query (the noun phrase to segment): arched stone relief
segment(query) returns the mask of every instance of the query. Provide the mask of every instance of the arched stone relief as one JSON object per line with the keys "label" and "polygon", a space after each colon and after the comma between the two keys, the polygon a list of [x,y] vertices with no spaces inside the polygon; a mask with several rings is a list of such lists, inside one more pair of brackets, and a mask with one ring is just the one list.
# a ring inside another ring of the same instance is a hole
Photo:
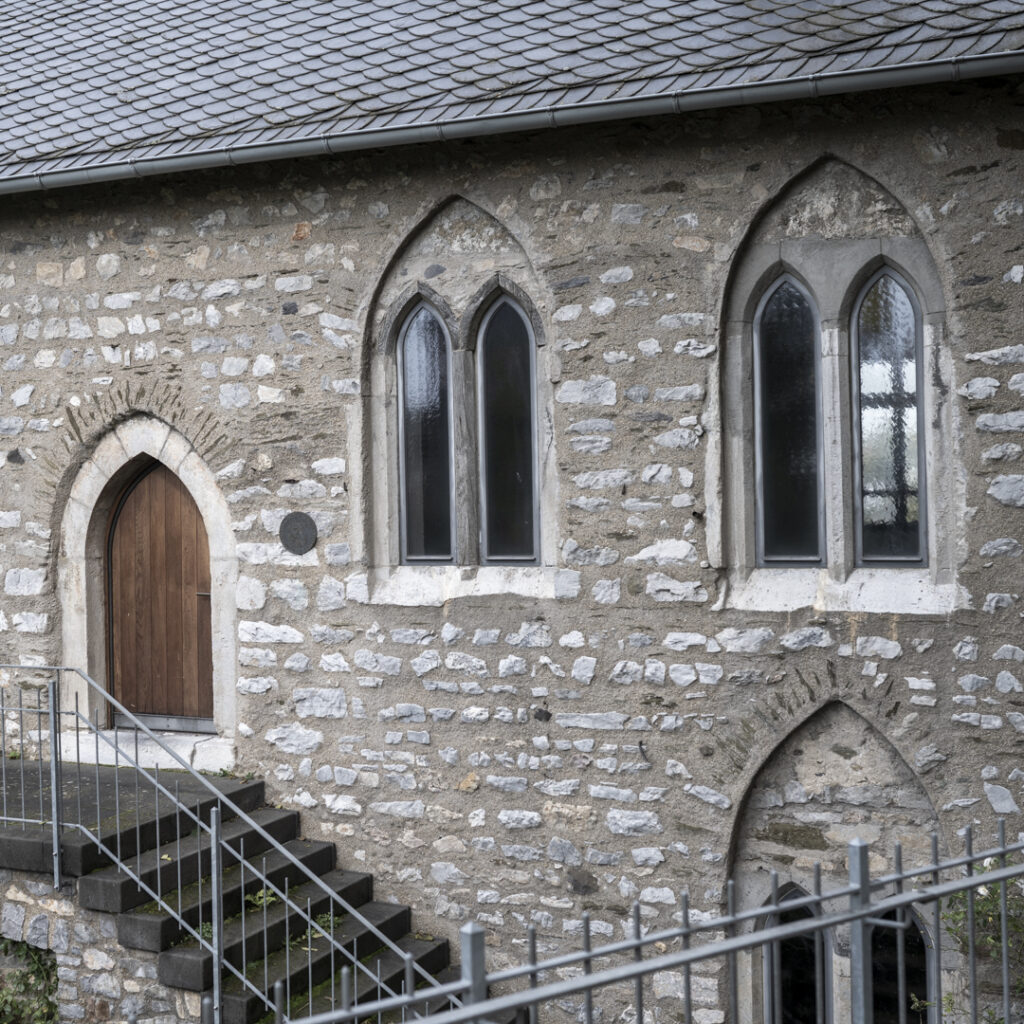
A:
{"label": "arched stone relief", "polygon": [[[758,909],[771,897],[773,871],[781,894],[794,888],[813,893],[815,864],[821,864],[822,890],[839,889],[848,883],[847,844],[857,837],[870,843],[871,873],[878,875],[892,869],[894,843],[901,843],[905,867],[931,864],[931,835],[939,834],[940,857],[945,847],[936,810],[920,779],[899,752],[871,722],[842,700],[834,699],[817,708],[781,740],[758,768],[743,798],[734,825],[729,874],[734,879],[738,910]],[[849,1016],[848,968],[840,965],[849,955],[846,933],[828,931],[825,935],[826,947],[838,955],[823,978],[822,996],[834,1021]],[[770,1009],[764,1007],[763,965],[759,949],[740,957],[738,1020],[757,1023],[773,1018]],[[810,962],[805,972],[810,983],[813,967]]]}
{"label": "arched stone relief", "polygon": [[809,717],[776,747],[754,776],[734,825],[732,868],[743,906],[759,906],[769,894],[769,872],[776,869],[781,879],[811,892],[814,863],[821,862],[825,888],[842,886],[847,880],[847,844],[856,837],[871,843],[874,869],[890,865],[894,841],[902,842],[906,865],[924,864],[930,861],[930,835],[939,830],[939,820],[924,786],[897,750],[870,722],[842,701],[830,701]]}
{"label": "arched stone relief", "polygon": [[[110,511],[121,489],[145,463],[156,459],[177,475],[197,505],[206,530],[210,549],[214,722],[221,735],[232,736],[235,728],[235,591],[237,571],[235,540],[227,503],[206,460],[182,433],[156,417],[136,415],[109,428],[73,473],[61,512],[56,570],[57,590],[62,617],[62,664],[83,669],[102,686],[107,684],[104,567],[106,534]],[[89,707],[87,692],[78,687],[83,707]],[[63,699],[74,701],[74,691],[67,692]]]}

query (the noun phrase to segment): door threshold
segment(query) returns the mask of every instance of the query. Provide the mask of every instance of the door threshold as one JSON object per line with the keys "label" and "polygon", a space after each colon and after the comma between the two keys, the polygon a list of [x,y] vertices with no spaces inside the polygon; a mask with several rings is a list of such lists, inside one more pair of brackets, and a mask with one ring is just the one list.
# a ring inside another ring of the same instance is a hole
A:
{"label": "door threshold", "polygon": [[[175,715],[163,715],[135,712],[134,719],[156,733],[172,732],[217,734],[217,730],[212,718],[190,717]],[[120,728],[130,729],[134,728],[133,719],[120,713],[113,713],[112,722]]]}
{"label": "door threshold", "polygon": [[231,738],[208,733],[168,732],[153,730],[163,747],[144,734],[120,728],[100,731],[99,736],[80,732],[77,741],[74,733],[61,733],[61,758],[66,763],[112,765],[117,764],[130,765],[134,763],[145,769],[184,770],[181,762],[171,755],[166,747],[195,771],[209,773],[230,772],[235,766],[234,742]]}

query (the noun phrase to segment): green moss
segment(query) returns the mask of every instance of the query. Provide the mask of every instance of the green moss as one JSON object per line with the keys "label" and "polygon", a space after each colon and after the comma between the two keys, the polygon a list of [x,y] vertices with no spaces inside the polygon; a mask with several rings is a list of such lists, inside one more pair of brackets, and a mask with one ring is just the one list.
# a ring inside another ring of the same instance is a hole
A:
{"label": "green moss", "polygon": [[25,943],[3,938],[0,942],[0,953],[6,956],[13,956],[24,964],[23,968],[11,970],[0,976],[0,1020],[7,1024],[57,1024],[57,969],[55,955],[50,951],[37,948]]}

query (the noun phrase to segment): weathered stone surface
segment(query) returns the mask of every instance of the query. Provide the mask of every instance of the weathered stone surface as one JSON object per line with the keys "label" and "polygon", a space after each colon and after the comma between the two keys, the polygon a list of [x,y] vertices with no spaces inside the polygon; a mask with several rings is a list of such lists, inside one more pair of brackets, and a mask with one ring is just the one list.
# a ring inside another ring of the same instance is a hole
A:
{"label": "weathered stone surface", "polygon": [[595,376],[587,380],[567,380],[557,390],[555,396],[556,401],[568,404],[585,404],[610,406],[616,404],[616,386],[613,380],[599,376]]}
{"label": "weathered stone surface", "polygon": [[605,821],[609,831],[616,835],[631,836],[637,836],[662,833],[663,828],[656,813],[647,811],[628,811],[615,809],[607,812]]}
{"label": "weathered stone surface", "polygon": [[347,701],[345,692],[339,689],[327,688],[298,688],[293,693],[296,715],[300,718],[314,717],[331,719],[344,718],[347,714]]}
{"label": "weathered stone surface", "polygon": [[645,592],[657,602],[677,602],[702,603],[708,600],[708,594],[705,588],[697,581],[681,581],[661,573],[652,573],[647,576]]}
{"label": "weathered stone surface", "polygon": [[985,782],[984,787],[985,794],[994,812],[1001,815],[1010,814],[1019,814],[1020,810],[1011,792],[1005,787]]}
{"label": "weathered stone surface", "polygon": [[857,638],[856,651],[859,656],[867,658],[896,659],[902,655],[902,647],[899,642],[878,636],[865,636]]}
{"label": "weathered stone surface", "polygon": [[322,732],[306,728],[295,722],[266,731],[265,740],[277,747],[282,753],[295,754],[309,754],[314,752],[322,746],[324,737]]}

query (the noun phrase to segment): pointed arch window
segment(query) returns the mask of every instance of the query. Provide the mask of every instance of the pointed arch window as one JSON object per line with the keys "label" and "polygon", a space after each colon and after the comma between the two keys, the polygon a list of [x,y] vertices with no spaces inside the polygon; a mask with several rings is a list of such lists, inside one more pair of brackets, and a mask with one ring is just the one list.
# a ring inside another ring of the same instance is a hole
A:
{"label": "pointed arch window", "polygon": [[513,301],[504,296],[491,307],[481,324],[477,344],[479,427],[479,463],[481,518],[481,561],[486,562],[535,562],[537,555],[537,516],[535,382],[535,345],[528,319]]}
{"label": "pointed arch window", "polygon": [[[895,922],[896,927],[874,926],[871,942],[873,1019],[876,1024],[899,1024],[920,1013],[920,1007],[935,1006],[934,985],[931,968],[930,945],[913,914],[904,910],[887,912],[881,916],[881,920]],[[900,1006],[901,997],[904,1003],[902,1012]]]}
{"label": "pointed arch window", "polygon": [[[763,1024],[827,1024],[832,1018],[829,945],[822,931],[816,930],[801,934],[796,934],[762,947]],[[793,884],[780,897],[778,910],[772,913],[764,924],[768,926],[778,926],[813,920],[816,915],[808,906],[798,903],[808,894]]]}
{"label": "pointed arch window", "polygon": [[411,311],[402,328],[397,345],[401,508],[401,544],[403,561],[452,562],[455,558],[453,471],[453,438],[451,396],[451,343],[443,322],[424,302]]}
{"label": "pointed arch window", "polygon": [[396,348],[400,561],[405,564],[532,565],[540,561],[536,376],[536,341],[532,324],[520,303],[502,292],[486,308],[482,317],[467,318],[479,323],[471,336],[452,341],[442,299],[436,304],[421,298],[400,323]]}
{"label": "pointed arch window", "polygon": [[761,300],[755,318],[754,357],[758,562],[765,565],[822,565],[824,561],[824,513],[821,425],[819,319],[810,295],[788,274],[774,283]]}
{"label": "pointed arch window", "polygon": [[919,471],[924,462],[922,418],[923,368],[921,354],[921,317],[911,288],[887,268],[874,275],[864,287],[854,307],[852,330],[853,383],[856,559],[858,564],[891,563],[922,564],[925,556],[924,475]]}

